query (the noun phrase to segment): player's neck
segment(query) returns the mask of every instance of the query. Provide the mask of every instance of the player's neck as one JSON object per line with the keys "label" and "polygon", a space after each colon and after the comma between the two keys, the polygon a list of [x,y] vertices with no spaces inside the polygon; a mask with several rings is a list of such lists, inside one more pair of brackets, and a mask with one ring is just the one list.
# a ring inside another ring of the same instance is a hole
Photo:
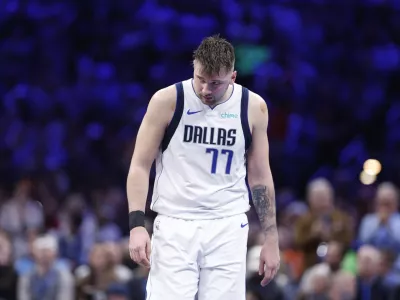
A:
{"label": "player's neck", "polygon": [[222,103],[228,100],[231,96],[233,92],[233,84],[230,84],[227,89],[222,98],[211,105],[208,105],[212,108],[213,108]]}

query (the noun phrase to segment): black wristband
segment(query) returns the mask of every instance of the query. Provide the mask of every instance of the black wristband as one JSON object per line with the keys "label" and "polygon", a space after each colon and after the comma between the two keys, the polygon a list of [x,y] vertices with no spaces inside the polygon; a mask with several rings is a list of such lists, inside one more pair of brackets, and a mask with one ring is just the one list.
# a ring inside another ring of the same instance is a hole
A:
{"label": "black wristband", "polygon": [[129,230],[131,230],[136,227],[144,227],[145,225],[145,213],[142,211],[133,211],[129,213]]}

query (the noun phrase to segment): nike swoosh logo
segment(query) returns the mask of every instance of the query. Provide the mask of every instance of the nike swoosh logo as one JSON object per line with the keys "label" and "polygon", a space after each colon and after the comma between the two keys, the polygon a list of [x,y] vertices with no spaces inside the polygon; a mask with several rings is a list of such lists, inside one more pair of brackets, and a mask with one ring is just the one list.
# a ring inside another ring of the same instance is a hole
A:
{"label": "nike swoosh logo", "polygon": [[190,109],[188,109],[187,114],[189,115],[196,114],[202,111],[203,110],[195,111],[190,111]]}
{"label": "nike swoosh logo", "polygon": [[243,224],[242,222],[241,227],[242,228],[243,228],[249,224],[247,223]]}

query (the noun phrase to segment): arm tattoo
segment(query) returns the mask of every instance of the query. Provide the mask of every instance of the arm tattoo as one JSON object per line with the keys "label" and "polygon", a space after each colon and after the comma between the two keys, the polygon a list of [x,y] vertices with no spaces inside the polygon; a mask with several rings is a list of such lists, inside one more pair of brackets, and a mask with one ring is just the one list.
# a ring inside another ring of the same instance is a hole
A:
{"label": "arm tattoo", "polygon": [[267,234],[277,231],[276,224],[275,200],[271,194],[266,185],[257,185],[252,188],[253,203],[263,229]]}

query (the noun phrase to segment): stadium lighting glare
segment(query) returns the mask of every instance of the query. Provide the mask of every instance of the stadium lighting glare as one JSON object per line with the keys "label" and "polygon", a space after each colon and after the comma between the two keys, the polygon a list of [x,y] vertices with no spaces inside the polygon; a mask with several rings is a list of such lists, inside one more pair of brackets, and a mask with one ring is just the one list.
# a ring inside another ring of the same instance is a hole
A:
{"label": "stadium lighting glare", "polygon": [[363,166],[363,171],[369,175],[377,175],[381,172],[382,168],[382,166],[380,162],[378,160],[374,159],[370,159],[366,160]]}
{"label": "stadium lighting glare", "polygon": [[366,185],[370,185],[374,183],[377,180],[376,175],[372,175],[364,171],[362,171],[359,178],[362,184]]}

